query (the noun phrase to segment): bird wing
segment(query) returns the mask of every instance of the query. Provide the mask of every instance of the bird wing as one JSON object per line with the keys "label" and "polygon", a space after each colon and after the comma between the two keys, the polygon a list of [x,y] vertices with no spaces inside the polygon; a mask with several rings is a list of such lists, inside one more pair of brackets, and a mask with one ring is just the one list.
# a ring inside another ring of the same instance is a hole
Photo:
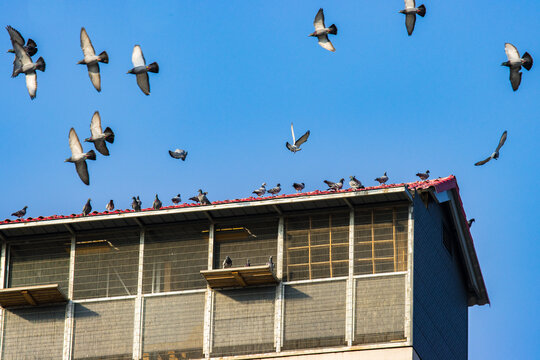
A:
{"label": "bird wing", "polygon": [[405,8],[407,9],[411,8],[415,8],[416,6],[415,4],[415,0],[404,0],[405,4]]}
{"label": "bird wing", "polygon": [[313,24],[315,28],[315,30],[321,30],[325,28],[325,25],[324,20],[325,22],[323,10],[321,7],[315,17]]}
{"label": "bird wing", "polygon": [[96,111],[93,115],[90,126],[91,133],[93,138],[98,138],[102,133],[101,119],[100,116],[99,111]]}
{"label": "bird wing", "polygon": [[147,72],[143,72],[143,73],[136,74],[136,78],[137,82],[138,85],[145,95],[150,95],[150,90],[149,77]]}
{"label": "bird wing", "polygon": [[81,48],[85,57],[95,55],[95,51],[90,39],[84,27],[82,27],[81,30],[80,36],[80,40]]}
{"label": "bird wing", "polygon": [[407,13],[406,16],[405,22],[407,30],[409,36],[412,35],[413,32],[415,27],[416,18],[416,14],[414,13]]}
{"label": "bird wing", "polygon": [[87,65],[88,73],[89,76],[93,85],[98,92],[102,91],[101,90],[101,87],[100,70],[98,62],[93,62],[95,63],[89,64]]}
{"label": "bird wing", "polygon": [[16,71],[22,67],[22,63],[20,59],[16,56],[15,57],[13,63],[13,68],[12,77],[16,77],[15,76]]}
{"label": "bird wing", "polygon": [[478,162],[473,165],[478,166],[479,166],[483,165],[491,160],[491,156],[489,157],[484,160]]}
{"label": "bird wing", "polygon": [[517,67],[511,67],[510,70],[510,80],[512,87],[513,90],[515,91],[519,88],[522,76],[522,74],[519,68]]}
{"label": "bird wing", "polygon": [[132,62],[134,67],[142,66],[146,66],[145,58],[144,57],[140,46],[139,45],[135,45],[133,49],[132,56]]}
{"label": "bird wing", "polygon": [[72,129],[71,127],[69,134],[69,145],[73,156],[77,155],[81,155],[83,152],[83,150],[80,142],[76,132],[73,127]]}
{"label": "bird wing", "polygon": [[108,149],[104,140],[96,140],[98,141],[94,141],[94,145],[97,150],[103,155],[105,156],[109,156],[110,155]]}
{"label": "bird wing", "polygon": [[13,41],[13,45],[16,56],[20,61],[22,65],[25,65],[33,63],[31,59],[28,55],[24,49],[21,45]]}
{"label": "bird wing", "polygon": [[28,90],[29,96],[30,94],[31,99],[34,99],[36,97],[37,87],[37,75],[35,71],[33,71],[26,74],[26,85]]}
{"label": "bird wing", "polygon": [[307,141],[309,136],[310,136],[310,131],[308,130],[305,134],[300,137],[295,143],[296,146],[300,146],[301,145]]}
{"label": "bird wing", "polygon": [[195,197],[190,197],[189,200],[197,202],[199,202],[199,200],[197,196],[193,196]]}
{"label": "bird wing", "polygon": [[89,175],[87,167],[86,161],[80,161],[75,163],[76,170],[81,180],[87,185],[89,185]]}
{"label": "bird wing", "polygon": [[6,28],[10,36],[12,43],[15,42],[21,45],[22,46],[24,46],[25,42],[25,41],[21,34],[15,29],[8,25]]}
{"label": "bird wing", "polygon": [[173,158],[178,159],[179,157],[177,153],[170,150],[169,151],[169,155]]}
{"label": "bird wing", "polygon": [[291,124],[291,129],[293,144],[296,142],[295,137],[293,125],[292,121]]}
{"label": "bird wing", "polygon": [[335,49],[333,45],[329,39],[328,38],[327,34],[323,34],[318,36],[318,41],[319,45],[325,49],[330,51],[335,52]]}
{"label": "bird wing", "polygon": [[499,151],[504,144],[507,138],[507,131],[504,131],[504,132],[501,137],[498,145],[495,151],[495,152],[499,152]]}
{"label": "bird wing", "polygon": [[292,146],[289,142],[286,142],[286,148],[292,152],[294,152],[294,148]]}
{"label": "bird wing", "polygon": [[505,50],[507,57],[509,61],[520,61],[520,56],[518,51],[516,47],[513,45],[509,43],[505,43]]}

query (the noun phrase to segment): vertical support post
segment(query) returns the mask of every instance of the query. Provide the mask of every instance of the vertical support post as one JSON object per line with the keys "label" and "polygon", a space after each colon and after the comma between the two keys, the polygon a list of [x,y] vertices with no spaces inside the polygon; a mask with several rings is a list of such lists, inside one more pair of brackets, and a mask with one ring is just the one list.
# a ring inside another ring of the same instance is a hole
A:
{"label": "vertical support post", "polygon": [[[7,258],[7,243],[4,241],[2,241],[1,253],[0,258],[0,288],[2,289],[6,288],[7,278],[6,274],[8,274],[6,270],[8,265]],[[4,327],[5,309],[0,307],[0,359],[2,359],[3,349]]]}
{"label": "vertical support post", "polygon": [[371,256],[372,260],[372,274],[374,274],[376,273],[375,264],[375,244],[374,225],[374,211],[372,208],[371,213],[371,248],[372,252]]}
{"label": "vertical support post", "polygon": [[75,256],[76,244],[76,235],[74,231],[70,230],[72,228],[68,228],[71,234],[70,256],[69,267],[68,294],[68,301],[66,308],[64,330],[63,356],[63,360],[70,360],[72,357],[73,339],[74,317],[74,305],[73,301],[74,287]]}
{"label": "vertical support post", "polygon": [[396,228],[396,209],[394,206],[392,209],[392,224],[393,244],[393,256],[394,268],[394,272],[398,271],[397,264],[397,247]]}
{"label": "vertical support post", "polygon": [[349,243],[349,251],[348,276],[346,294],[346,334],[345,336],[348,346],[352,346],[354,338],[354,329],[355,317],[354,304],[355,300],[354,297],[355,293],[354,270],[354,237],[355,215],[354,210],[350,210],[349,229],[349,235],[348,239]]}
{"label": "vertical support post", "polygon": [[144,251],[145,229],[141,227],[140,232],[139,255],[138,263],[137,292],[137,296],[135,300],[134,318],[133,341],[133,351],[132,356],[133,360],[137,360],[141,359],[142,355],[142,323],[144,307],[142,294],[143,282]]}
{"label": "vertical support post", "polygon": [[277,250],[276,276],[280,281],[276,287],[275,302],[274,331],[274,345],[277,352],[281,352],[283,333],[283,299],[284,287],[282,283],[283,277],[283,271],[284,235],[284,219],[282,215],[279,219],[278,227]]}
{"label": "vertical support post", "polygon": [[[204,324],[203,345],[203,352],[206,358],[210,358],[212,339],[212,326],[213,318],[212,320],[213,308],[213,292],[211,288],[207,285],[206,297],[205,302]],[[213,269],[214,237],[215,239],[215,226],[212,222],[209,227],[208,257],[208,271]]]}
{"label": "vertical support post", "polygon": [[407,272],[405,284],[405,325],[404,323],[405,336],[409,345],[413,344],[413,289],[414,253],[414,204],[409,204],[408,215],[408,224],[407,247]]}

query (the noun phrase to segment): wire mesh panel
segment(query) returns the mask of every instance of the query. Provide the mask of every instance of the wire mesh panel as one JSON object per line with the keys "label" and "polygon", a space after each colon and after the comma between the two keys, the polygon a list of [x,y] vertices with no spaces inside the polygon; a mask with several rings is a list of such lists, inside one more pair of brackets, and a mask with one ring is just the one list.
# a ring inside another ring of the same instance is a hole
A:
{"label": "wire mesh panel", "polygon": [[77,235],[76,245],[74,291],[74,299],[135,295],[137,291],[137,278],[140,235],[138,230],[125,230],[99,233],[88,233]]}
{"label": "wire mesh panel", "polygon": [[36,285],[59,284],[66,294],[68,285],[69,273],[69,264],[71,240],[67,237],[50,237],[40,238],[39,241],[27,241],[14,243],[10,245],[9,278],[8,283],[10,287],[14,287]]}
{"label": "wire mesh panel", "polygon": [[263,265],[267,263],[270,256],[274,257],[273,262],[276,263],[278,222],[278,218],[266,218],[264,219],[247,219],[243,221],[226,222],[217,224],[215,228],[214,247],[214,268],[221,268],[224,259],[228,256],[233,260],[232,267],[240,267],[246,265],[248,259],[252,265]]}
{"label": "wire mesh panel", "polygon": [[358,275],[361,274],[370,274],[403,271],[407,271],[407,241],[408,219],[408,210],[406,206],[389,208],[361,209],[355,210],[355,254],[354,273]]}
{"label": "wire mesh panel", "polygon": [[363,344],[404,340],[405,308],[405,275],[393,275],[389,276],[356,279],[355,337],[354,344]]}
{"label": "wire mesh panel", "polygon": [[204,317],[205,293],[195,293],[182,295],[151,297],[145,298],[144,307],[143,334],[143,359],[147,360],[170,359],[179,359],[202,358]]}
{"label": "wire mesh panel", "polygon": [[345,345],[346,281],[340,280],[338,281],[327,281],[319,283],[294,285],[285,286],[284,319],[284,344],[283,349],[298,349]]}
{"label": "wire mesh panel", "polygon": [[109,301],[75,304],[73,352],[73,359],[110,360],[117,360],[132,359],[133,330],[134,310],[134,300],[118,300],[114,301]]}
{"label": "wire mesh panel", "polygon": [[218,356],[248,354],[270,352],[274,351],[274,311],[275,287],[258,287],[215,292],[213,322],[213,337],[212,356]]}
{"label": "wire mesh panel", "polygon": [[206,288],[206,283],[200,274],[200,270],[208,269],[208,251],[209,225],[205,223],[190,223],[180,225],[148,229],[145,234],[143,293],[155,293],[202,288]]}
{"label": "wire mesh panel", "polygon": [[287,218],[285,243],[286,249],[286,257],[285,261],[287,281],[345,276],[348,275],[348,250],[349,212],[336,213],[305,216]]}
{"label": "wire mesh panel", "polygon": [[5,311],[4,333],[2,359],[7,360],[43,360],[47,359],[56,360],[62,358],[63,346],[63,337],[65,313],[65,306],[53,306],[49,307],[29,308]]}

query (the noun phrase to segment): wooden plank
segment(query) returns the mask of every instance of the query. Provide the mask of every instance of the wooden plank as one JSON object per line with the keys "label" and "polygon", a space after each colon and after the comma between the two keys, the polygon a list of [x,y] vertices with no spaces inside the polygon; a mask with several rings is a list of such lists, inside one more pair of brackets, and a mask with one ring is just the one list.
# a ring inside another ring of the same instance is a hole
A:
{"label": "wooden plank", "polygon": [[247,285],[247,284],[242,277],[238,271],[234,271],[236,272],[232,272],[232,274],[234,278],[241,286],[246,287]]}
{"label": "wooden plank", "polygon": [[0,306],[6,307],[30,305],[34,306],[46,304],[66,302],[67,298],[60,292],[58,284],[54,284],[50,285],[43,285],[13,288],[1,289],[0,292]]}
{"label": "wooden plank", "polygon": [[26,290],[22,290],[21,293],[24,299],[31,305],[36,306],[37,304],[37,303],[30,293]]}

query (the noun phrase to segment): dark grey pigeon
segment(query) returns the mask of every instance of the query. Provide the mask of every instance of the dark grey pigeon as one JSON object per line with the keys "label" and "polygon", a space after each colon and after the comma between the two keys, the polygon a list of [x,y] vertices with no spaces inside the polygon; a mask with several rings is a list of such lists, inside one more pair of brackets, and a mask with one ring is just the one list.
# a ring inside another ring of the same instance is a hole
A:
{"label": "dark grey pigeon", "polygon": [[106,210],[109,211],[113,211],[115,207],[114,204],[113,200],[112,199],[107,203],[106,208]]}
{"label": "dark grey pigeon", "polygon": [[480,166],[485,164],[491,160],[492,159],[498,160],[499,156],[499,152],[501,148],[504,144],[507,138],[507,131],[504,131],[501,137],[498,145],[494,152],[487,158],[474,164],[476,165],[474,166]]}
{"label": "dark grey pigeon", "polygon": [[150,86],[149,81],[148,72],[159,73],[159,68],[158,63],[154,62],[147,66],[144,56],[141,49],[139,45],[135,45],[132,54],[132,62],[134,67],[128,71],[128,74],[136,74],[137,83],[140,88],[145,95],[150,95]]}
{"label": "dark grey pigeon", "polygon": [[95,54],[95,51],[91,41],[84,27],[82,27],[80,34],[80,44],[84,55],[84,59],[76,63],[86,65],[87,65],[88,74],[95,89],[99,92],[101,91],[101,84],[99,62],[107,64],[109,60],[107,52],[105,50],[98,55]]}
{"label": "dark grey pigeon", "polygon": [[349,184],[351,188],[355,190],[359,189],[363,189],[364,187],[360,181],[354,176],[350,176],[350,179]]}
{"label": "dark grey pigeon", "polygon": [[172,158],[176,159],[180,159],[184,162],[188,154],[188,152],[184,150],[180,149],[177,149],[174,151],[169,150],[169,154]]}
{"label": "dark grey pigeon", "polygon": [[328,190],[331,190],[336,191],[341,190],[343,186],[344,178],[343,178],[339,181],[341,182],[336,183],[326,180],[323,181],[328,185]]}
{"label": "dark grey pigeon", "polygon": [[92,207],[90,203],[91,201],[91,199],[89,198],[84,206],[82,210],[82,214],[83,216],[87,216],[92,210]]}
{"label": "dark grey pigeon", "polygon": [[316,37],[318,38],[318,42],[321,47],[332,52],[335,52],[335,49],[328,37],[328,33],[329,34],[337,35],[337,29],[336,25],[332,24],[328,29],[325,25],[324,13],[322,8],[320,8],[314,20],[313,24],[315,28],[315,32],[312,33],[308,36]]}
{"label": "dark grey pigeon", "polygon": [[250,262],[250,261],[248,258],[245,266],[248,267],[251,265]]}
{"label": "dark grey pigeon", "polygon": [[274,269],[273,256],[270,256],[268,262],[267,261],[266,265],[269,266],[271,271],[275,270]]}
{"label": "dark grey pigeon", "polygon": [[527,51],[521,58],[516,47],[509,43],[505,43],[505,50],[508,60],[500,65],[509,67],[510,71],[510,80],[513,90],[516,91],[519,87],[521,81],[522,75],[521,70],[522,65],[527,71],[531,69],[533,64],[533,60],[530,54]]}
{"label": "dark grey pigeon", "polygon": [[96,160],[96,156],[94,151],[92,150],[86,153],[84,153],[78,137],[74,129],[71,127],[69,134],[69,145],[72,153],[71,157],[65,160],[65,162],[70,162],[75,164],[77,173],[82,181],[87,185],[89,185],[89,175],[86,160]]}
{"label": "dark grey pigeon", "polygon": [[181,196],[179,193],[178,195],[172,198],[171,200],[173,203],[174,204],[179,204],[181,201]]}
{"label": "dark grey pigeon", "polygon": [[93,142],[95,147],[102,155],[109,156],[109,151],[106,145],[106,142],[113,143],[115,138],[114,133],[110,127],[107,127],[104,132],[102,129],[101,120],[100,116],[99,111],[95,111],[95,112],[91,120],[91,124],[90,128],[91,132],[91,137],[84,140],[86,142]]}
{"label": "dark grey pigeon", "polygon": [[[33,40],[29,38],[26,43],[26,45],[25,46],[25,41],[19,31],[8,25],[6,28],[10,36],[11,41],[14,41],[21,45],[25,51],[30,57],[36,54],[38,50],[37,48],[37,44]],[[8,53],[15,53],[15,49],[10,49],[9,48]]]}
{"label": "dark grey pigeon", "polygon": [[13,68],[12,77],[16,77],[23,72],[25,75],[26,85],[29,95],[32,100],[36,97],[37,89],[37,77],[36,70],[45,71],[46,65],[44,59],[41,57],[34,63],[29,55],[25,51],[23,47],[17,43],[12,41],[13,47],[15,51],[15,59],[13,64]]}
{"label": "dark grey pigeon", "polygon": [[137,201],[139,208],[143,209],[142,208],[142,202],[139,197],[138,195],[137,197]]}
{"label": "dark grey pigeon", "polygon": [[405,23],[408,34],[410,37],[412,34],[415,26],[416,18],[417,13],[420,17],[424,17],[426,13],[426,9],[423,4],[418,7],[417,8],[415,4],[415,0],[405,0],[405,9],[398,12],[406,15]]}
{"label": "dark grey pigeon", "polygon": [[305,185],[304,183],[293,183],[293,188],[298,192],[302,191],[304,189]]}
{"label": "dark grey pigeon", "polygon": [[472,225],[474,221],[475,223],[475,218],[471,218],[468,222],[468,227],[470,228]]}
{"label": "dark grey pigeon", "polygon": [[222,264],[222,266],[224,269],[227,268],[231,268],[232,266],[232,259],[227,255],[225,259]]}
{"label": "dark grey pigeon", "polygon": [[389,179],[386,172],[384,172],[384,175],[375,179],[375,181],[379,182],[381,184],[385,184],[388,180]]}
{"label": "dark grey pigeon", "polygon": [[156,193],[155,199],[153,203],[153,209],[156,210],[160,210],[158,209],[162,208],[162,203],[159,199],[157,194]]}
{"label": "dark grey pigeon", "polygon": [[15,212],[11,214],[11,216],[15,216],[19,218],[20,218],[24,217],[26,213],[26,208],[27,210],[28,206],[24,206],[22,209]]}
{"label": "dark grey pigeon", "polygon": [[275,187],[268,190],[268,194],[269,193],[273,195],[277,195],[281,190],[281,186],[279,182]]}
{"label": "dark grey pigeon", "polygon": [[429,176],[430,172],[428,169],[425,173],[420,173],[420,172],[416,174],[420,179],[424,181],[428,179],[430,175]]}
{"label": "dark grey pigeon", "polygon": [[138,197],[132,197],[133,201],[132,202],[132,209],[135,211],[141,211],[141,203],[139,199],[138,201]]}
{"label": "dark grey pigeon", "polygon": [[301,150],[300,147],[303,143],[305,143],[310,135],[310,131],[309,130],[297,140],[295,140],[295,136],[294,132],[293,123],[291,123],[292,143],[286,142],[286,148],[292,152],[295,153]]}
{"label": "dark grey pigeon", "polygon": [[188,199],[197,202],[203,205],[209,205],[211,204],[207,198],[207,196],[206,198],[207,192],[203,192],[202,189],[199,189],[198,191],[198,195],[190,198]]}
{"label": "dark grey pigeon", "polygon": [[266,183],[263,183],[260,187],[252,192],[253,193],[257,195],[259,197],[263,196],[266,192],[266,187],[265,189]]}

